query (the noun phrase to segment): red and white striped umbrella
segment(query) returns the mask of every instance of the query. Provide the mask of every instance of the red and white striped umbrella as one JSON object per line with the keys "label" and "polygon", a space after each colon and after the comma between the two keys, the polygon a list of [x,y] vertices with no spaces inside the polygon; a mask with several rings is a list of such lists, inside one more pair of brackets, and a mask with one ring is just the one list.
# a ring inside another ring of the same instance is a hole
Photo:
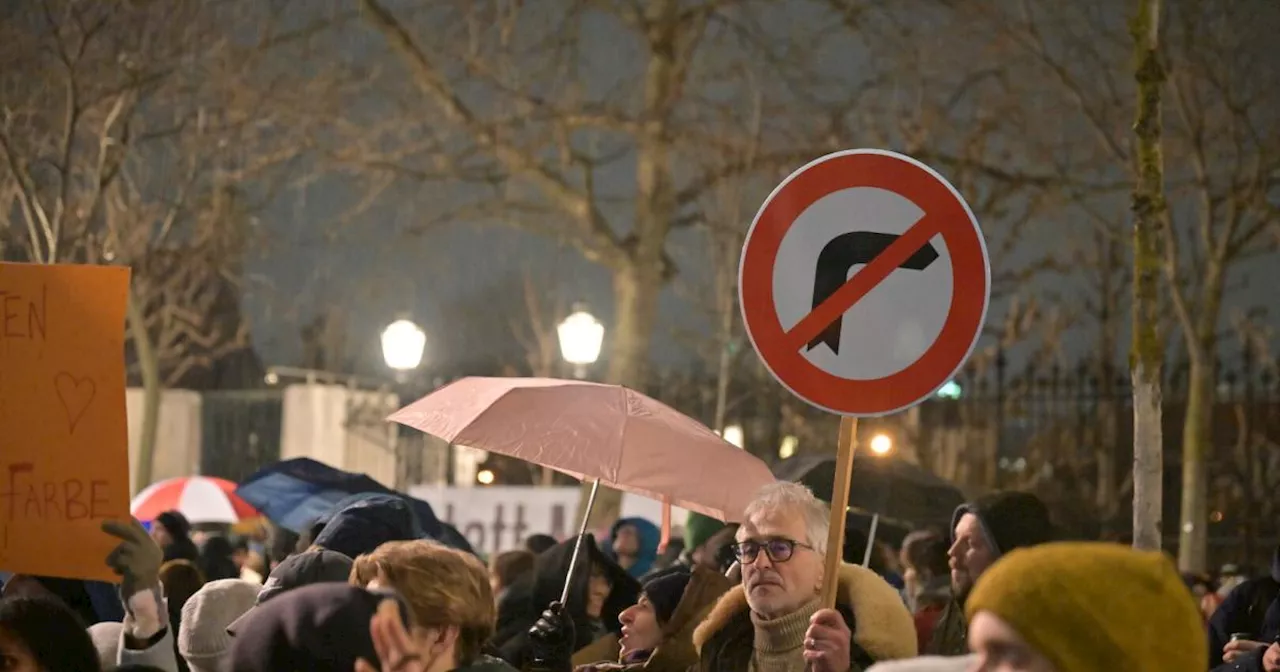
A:
{"label": "red and white striped umbrella", "polygon": [[151,485],[134,497],[131,503],[131,512],[134,517],[144,521],[154,520],[159,514],[172,510],[180,511],[191,523],[236,523],[243,519],[259,515],[255,508],[234,494],[237,484],[223,479],[199,476],[168,479]]}

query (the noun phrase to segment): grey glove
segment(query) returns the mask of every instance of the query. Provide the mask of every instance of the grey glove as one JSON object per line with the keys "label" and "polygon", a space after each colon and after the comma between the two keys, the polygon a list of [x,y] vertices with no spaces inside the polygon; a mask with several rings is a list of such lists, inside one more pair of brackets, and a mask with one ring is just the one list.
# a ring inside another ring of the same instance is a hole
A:
{"label": "grey glove", "polygon": [[129,522],[119,521],[106,521],[100,526],[104,532],[120,539],[121,543],[107,556],[106,563],[122,580],[120,592],[122,600],[127,604],[130,598],[144,591],[160,589],[159,571],[163,561],[163,551],[150,537],[139,521],[131,518]]}

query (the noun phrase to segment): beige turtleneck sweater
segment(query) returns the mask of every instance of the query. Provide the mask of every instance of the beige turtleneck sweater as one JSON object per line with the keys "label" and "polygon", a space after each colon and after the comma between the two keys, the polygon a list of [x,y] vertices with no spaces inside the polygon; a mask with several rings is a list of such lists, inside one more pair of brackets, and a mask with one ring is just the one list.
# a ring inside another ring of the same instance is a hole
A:
{"label": "beige turtleneck sweater", "polygon": [[803,644],[805,635],[809,627],[811,618],[819,609],[819,600],[816,598],[792,613],[775,619],[764,619],[752,612],[751,617],[754,628],[754,649],[749,672],[804,672]]}

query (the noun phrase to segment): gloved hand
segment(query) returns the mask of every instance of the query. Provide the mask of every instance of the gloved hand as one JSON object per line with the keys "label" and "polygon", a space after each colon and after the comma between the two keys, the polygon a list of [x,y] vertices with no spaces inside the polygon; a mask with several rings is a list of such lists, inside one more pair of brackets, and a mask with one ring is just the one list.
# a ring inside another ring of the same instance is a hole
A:
{"label": "gloved hand", "polygon": [[129,522],[119,521],[106,521],[100,527],[105,533],[121,539],[121,543],[106,557],[106,564],[122,578],[121,591],[121,598],[127,604],[132,596],[145,591],[160,588],[159,571],[163,561],[163,552],[150,537],[139,521],[131,518]]}
{"label": "gloved hand", "polygon": [[570,670],[576,635],[574,623],[568,612],[559,601],[551,603],[538,620],[528,631],[533,670],[548,670],[552,672],[566,672]]}

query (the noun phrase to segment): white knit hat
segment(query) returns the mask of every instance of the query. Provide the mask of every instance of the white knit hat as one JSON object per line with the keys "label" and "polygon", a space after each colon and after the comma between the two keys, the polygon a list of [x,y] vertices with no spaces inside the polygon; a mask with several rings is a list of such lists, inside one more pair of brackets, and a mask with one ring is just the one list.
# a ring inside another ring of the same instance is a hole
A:
{"label": "white knit hat", "polygon": [[98,654],[102,670],[115,670],[118,665],[118,658],[123,625],[119,622],[106,621],[90,626],[87,630]]}
{"label": "white knit hat", "polygon": [[225,579],[206,583],[183,605],[178,640],[178,651],[187,662],[192,672],[213,672],[219,669],[221,661],[230,655],[233,640],[227,633],[228,626],[254,606],[258,593],[258,586],[240,579]]}

